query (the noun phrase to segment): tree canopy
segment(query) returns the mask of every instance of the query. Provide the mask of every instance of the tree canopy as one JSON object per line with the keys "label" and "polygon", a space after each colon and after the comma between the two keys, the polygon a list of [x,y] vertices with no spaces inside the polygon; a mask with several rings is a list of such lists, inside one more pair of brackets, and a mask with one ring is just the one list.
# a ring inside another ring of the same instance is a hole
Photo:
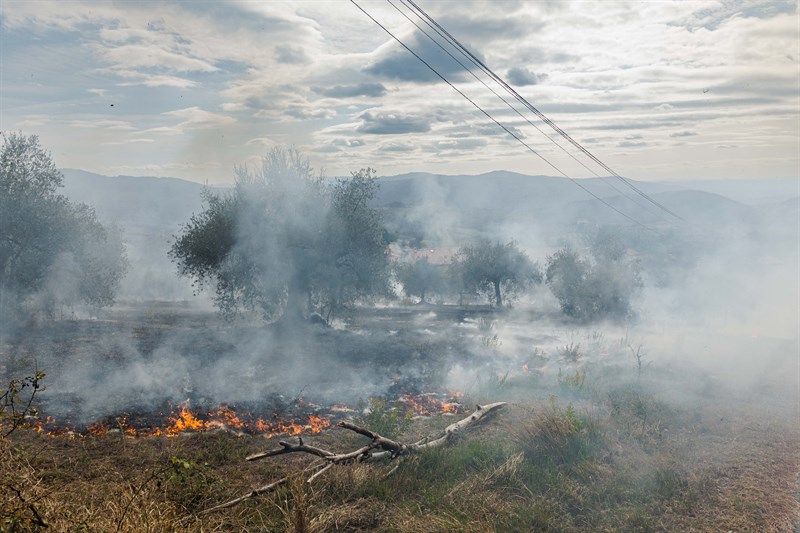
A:
{"label": "tree canopy", "polygon": [[49,153],[41,147],[37,135],[2,134],[2,147],[0,151],[0,316],[19,309],[21,305],[37,303],[46,311],[52,311],[56,305],[81,303],[96,307],[110,306],[126,268],[124,248],[117,232],[102,225],[98,220],[93,209],[85,204],[74,204],[57,191],[63,184],[63,177],[56,167]]}
{"label": "tree canopy", "polygon": [[267,320],[283,316],[294,320],[316,309],[327,316],[360,298],[386,293],[388,289],[388,262],[383,241],[380,213],[368,205],[377,188],[372,169],[365,169],[331,183],[314,174],[307,160],[295,150],[273,149],[263,158],[259,169],[237,168],[235,189],[227,193],[205,192],[205,210],[191,218],[173,244],[170,254],[182,274],[193,278],[198,288],[213,284],[216,304],[223,314],[231,316],[244,309],[259,310]]}
{"label": "tree canopy", "polygon": [[577,319],[587,321],[602,319],[624,319],[633,315],[632,298],[642,287],[639,263],[635,260],[626,256],[625,249],[612,242],[612,246],[604,246],[600,242],[594,249],[594,257],[584,257],[570,249],[562,249],[547,259],[546,282],[558,300],[563,313]]}
{"label": "tree canopy", "polygon": [[525,289],[534,284],[541,283],[542,275],[539,266],[530,260],[524,252],[512,241],[504,244],[483,239],[476,244],[461,248],[452,271],[456,272],[467,289],[486,294],[490,302],[499,308]]}
{"label": "tree canopy", "polygon": [[422,257],[415,260],[397,264],[395,269],[397,278],[402,285],[404,293],[409,296],[418,296],[420,299],[420,303],[427,303],[426,296],[442,290],[444,283],[444,273],[442,267],[430,263],[427,257]]}

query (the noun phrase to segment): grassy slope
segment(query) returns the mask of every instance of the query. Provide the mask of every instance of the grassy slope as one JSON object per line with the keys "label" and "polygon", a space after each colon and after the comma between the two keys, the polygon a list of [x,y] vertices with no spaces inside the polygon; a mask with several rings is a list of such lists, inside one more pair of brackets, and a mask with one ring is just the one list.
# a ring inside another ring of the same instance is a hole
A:
{"label": "grassy slope", "polygon": [[[800,464],[800,435],[795,388],[778,378],[746,389],[731,389],[684,367],[652,364],[639,379],[626,347],[616,360],[609,341],[580,354],[564,349],[549,352],[549,358],[537,349],[527,360],[530,372],[519,371],[521,360],[509,359],[513,372],[485,370],[484,380],[467,392],[466,403],[509,400],[507,409],[450,447],[405,460],[395,473],[383,480],[390,465],[335,466],[309,487],[300,478],[277,492],[201,518],[197,512],[285,475],[299,471],[313,459],[289,455],[248,464],[245,456],[277,445],[261,437],[240,437],[224,432],[177,437],[128,438],[119,434],[86,438],[50,437],[21,429],[0,444],[0,531],[36,531],[34,509],[49,525],[49,531],[375,531],[398,532],[463,531],[791,531],[798,514],[796,485]],[[52,334],[60,360],[39,360],[45,370],[71,365],[86,350],[92,351],[104,331],[69,329],[62,338]],[[155,318],[143,338],[139,315],[131,317],[131,332],[114,323],[93,325],[136,338],[143,353],[159,343],[153,332],[178,327]],[[362,438],[336,428],[306,441],[334,450],[352,450],[364,443]],[[459,340],[459,347],[472,342],[492,360],[499,359],[498,346],[483,342],[497,332],[505,342],[513,338],[507,329],[481,328],[478,320],[473,336]],[[409,329],[399,342],[417,338],[413,328],[441,328],[443,338],[451,331],[452,316],[440,323],[428,317],[420,324],[393,311],[391,324]],[[454,422],[450,416],[414,420],[399,439],[410,442]],[[525,322],[521,328],[528,336],[502,347],[513,353],[546,343],[546,338]],[[1,347],[10,372],[14,353],[26,353],[15,344]],[[427,349],[450,353],[449,347],[428,342]],[[372,422],[392,429],[392,420],[379,419]],[[188,329],[190,339],[203,329],[200,325]],[[785,373],[774,365],[769,378]],[[561,364],[573,370],[555,375]],[[349,334],[330,332],[332,340]],[[362,318],[363,328],[377,329]],[[46,379],[59,379],[55,370]]]}
{"label": "grassy slope", "polygon": [[[646,382],[607,389],[561,383],[559,399],[514,401],[504,412],[452,446],[406,460],[394,474],[383,480],[387,465],[337,466],[308,488],[300,479],[278,492],[202,518],[195,512],[300,468],[311,460],[298,455],[245,464],[243,457],[276,443],[258,438],[219,433],[174,438],[52,438],[21,431],[2,444],[2,503],[6,530],[15,519],[20,531],[30,528],[31,511],[12,489],[17,488],[54,531],[524,531],[538,530],[559,531],[789,531],[798,506],[793,494],[800,465],[800,436],[790,413],[781,411],[774,400],[765,410],[727,396],[710,397],[712,407],[674,407],[647,392]],[[311,440],[321,446],[342,450],[354,448],[360,438],[340,429]],[[415,422],[406,432],[409,440],[453,421],[445,416]],[[492,394],[518,396],[536,378],[522,378],[498,384]]]}

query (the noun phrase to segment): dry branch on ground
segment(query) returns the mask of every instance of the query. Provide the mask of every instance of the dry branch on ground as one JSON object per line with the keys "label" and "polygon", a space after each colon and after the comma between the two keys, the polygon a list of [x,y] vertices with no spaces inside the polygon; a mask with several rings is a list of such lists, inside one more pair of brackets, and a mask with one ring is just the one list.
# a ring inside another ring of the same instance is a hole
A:
{"label": "dry branch on ground", "polygon": [[[445,445],[456,435],[477,424],[484,418],[506,405],[506,402],[496,402],[485,405],[477,405],[476,410],[467,417],[446,427],[441,434],[426,437],[412,444],[404,444],[382,436],[368,429],[346,421],[339,422],[338,426],[355,432],[371,439],[369,443],[353,451],[345,453],[338,453],[305,444],[302,438],[298,437],[298,444],[283,441],[279,442],[280,448],[247,456],[248,462],[290,453],[306,453],[319,457],[322,461],[313,464],[302,471],[303,475],[312,469],[316,471],[306,480],[309,484],[335,464],[349,464],[388,458],[392,460],[402,456],[419,453],[429,449]],[[201,514],[205,514],[234,506],[244,501],[273,491],[287,483],[291,477],[290,475],[253,490],[243,495],[216,506],[204,510]]]}

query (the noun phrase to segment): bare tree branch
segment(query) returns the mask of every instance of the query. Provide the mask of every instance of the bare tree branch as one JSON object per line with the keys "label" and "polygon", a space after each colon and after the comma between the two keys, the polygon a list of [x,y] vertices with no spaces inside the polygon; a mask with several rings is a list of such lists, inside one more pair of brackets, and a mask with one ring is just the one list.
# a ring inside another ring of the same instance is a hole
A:
{"label": "bare tree branch", "polygon": [[[317,447],[306,445],[300,437],[297,445],[283,441],[279,442],[280,448],[247,456],[246,460],[250,461],[292,453],[307,453],[319,457],[323,460],[308,467],[303,472],[313,469],[318,469],[306,482],[311,483],[336,464],[346,464],[387,458],[391,459],[424,451],[430,448],[446,445],[452,437],[477,424],[488,415],[505,406],[507,402],[497,402],[482,406],[478,405],[475,411],[467,417],[446,427],[442,434],[435,436],[429,436],[411,445],[396,442],[370,430],[346,421],[338,422],[340,427],[353,431],[370,439],[370,443],[348,453],[337,454]],[[205,514],[234,506],[244,501],[275,490],[287,483],[291,476],[287,476],[227,502],[204,510],[199,514]],[[384,479],[394,473],[400,465],[398,464],[385,475]]]}

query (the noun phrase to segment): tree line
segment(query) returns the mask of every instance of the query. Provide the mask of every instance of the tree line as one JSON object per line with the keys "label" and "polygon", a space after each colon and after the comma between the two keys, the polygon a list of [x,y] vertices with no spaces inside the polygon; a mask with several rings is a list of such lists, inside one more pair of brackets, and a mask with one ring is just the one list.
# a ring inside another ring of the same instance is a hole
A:
{"label": "tree line", "polygon": [[[326,320],[356,303],[394,296],[395,287],[424,304],[434,298],[461,303],[480,295],[497,308],[505,307],[537,285],[547,284],[567,316],[582,320],[631,317],[632,299],[642,285],[638,261],[628,256],[625,247],[611,239],[597,239],[584,255],[566,247],[547,258],[544,268],[530,259],[516,243],[484,239],[462,246],[448,264],[432,264],[427,257],[411,260],[391,260],[380,210],[370,205],[378,186],[374,170],[367,168],[332,181],[314,173],[307,159],[294,149],[272,149],[256,168],[236,167],[234,187],[229,191],[205,191],[203,209],[188,220],[174,239],[169,254],[181,275],[191,279],[197,291],[209,290],[220,313],[227,317],[256,312],[265,320],[297,321],[314,315]],[[51,313],[57,306],[82,304],[98,308],[111,304],[128,265],[119,231],[100,223],[91,207],[73,203],[57,192],[64,182],[49,153],[42,149],[36,136],[3,133],[0,168],[0,317],[37,305]]]}
{"label": "tree line", "polygon": [[63,177],[54,164],[49,153],[40,146],[38,137],[11,133],[2,135],[2,147],[0,151],[0,320],[5,321],[27,312],[42,312],[51,317],[63,306],[83,305],[97,309],[111,304],[128,266],[121,237],[117,229],[100,223],[93,209],[85,204],[71,202],[57,190],[63,186]]}

